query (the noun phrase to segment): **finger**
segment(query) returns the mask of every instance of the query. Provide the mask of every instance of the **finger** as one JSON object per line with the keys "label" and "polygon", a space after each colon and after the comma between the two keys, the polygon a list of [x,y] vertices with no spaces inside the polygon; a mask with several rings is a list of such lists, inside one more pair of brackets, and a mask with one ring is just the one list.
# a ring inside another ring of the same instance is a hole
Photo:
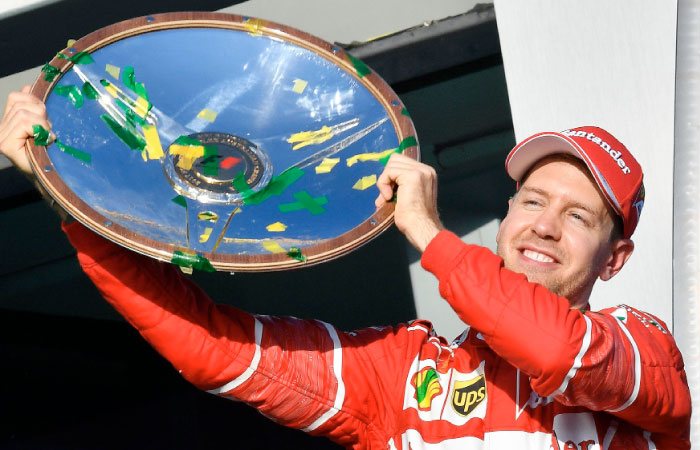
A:
{"label": "finger", "polygon": [[13,103],[8,111],[6,115],[9,120],[15,115],[25,110],[39,116],[46,117],[46,108],[44,104],[40,102],[34,102],[30,99],[26,99],[26,101],[21,101]]}
{"label": "finger", "polygon": [[386,202],[381,194],[379,194],[375,200],[375,207],[378,209],[385,205],[388,202]]}
{"label": "finger", "polygon": [[8,96],[3,115],[3,119],[13,109],[17,108],[17,105],[20,104],[26,105],[28,104],[43,105],[43,102],[33,95],[26,92],[19,91],[17,92],[11,92]]}
{"label": "finger", "polygon": [[[7,120],[4,119],[0,128],[0,150],[4,153],[10,151],[14,151],[18,148],[23,146],[26,139],[34,135],[33,125],[39,125],[47,129],[51,129],[46,116],[42,113],[33,111],[30,109],[21,109],[11,114]],[[52,132],[50,134],[52,141],[55,137]]]}
{"label": "finger", "polygon": [[379,195],[383,200],[388,201],[393,197],[393,193],[396,183],[396,179],[401,171],[391,167],[387,167],[380,175],[377,180],[376,185],[379,191]]}
{"label": "finger", "polygon": [[32,125],[40,125],[50,131],[51,125],[46,114],[45,108],[43,104],[16,104],[3,119],[0,125],[0,143],[2,143],[5,137],[12,136],[25,139],[33,135]]}

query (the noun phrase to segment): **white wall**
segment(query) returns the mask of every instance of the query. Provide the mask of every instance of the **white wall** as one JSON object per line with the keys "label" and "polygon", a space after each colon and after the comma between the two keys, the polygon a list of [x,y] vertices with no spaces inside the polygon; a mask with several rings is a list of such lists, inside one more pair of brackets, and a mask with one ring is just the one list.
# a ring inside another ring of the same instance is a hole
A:
{"label": "white wall", "polygon": [[601,0],[576,1],[572,0],[496,0],[495,6],[516,138],[520,140],[539,131],[557,131],[580,125],[599,125],[613,133],[633,152],[645,171],[646,201],[639,225],[633,237],[636,243],[635,253],[618,277],[606,283],[599,282],[594,290],[591,303],[594,309],[624,302],[657,315],[672,327],[672,225],[674,101],[676,25],[677,2],[642,0],[607,1]]}

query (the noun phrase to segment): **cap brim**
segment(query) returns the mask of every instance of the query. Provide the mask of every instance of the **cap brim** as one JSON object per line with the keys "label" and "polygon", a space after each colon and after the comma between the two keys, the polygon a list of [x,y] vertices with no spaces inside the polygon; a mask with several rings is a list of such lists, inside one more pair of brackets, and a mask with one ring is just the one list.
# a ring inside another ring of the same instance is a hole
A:
{"label": "cap brim", "polygon": [[566,153],[564,154],[570,154],[588,163],[576,145],[565,136],[555,133],[541,133],[531,137],[517,145],[510,153],[506,161],[506,170],[509,176],[514,180],[519,182],[530,168],[538,161],[550,155]]}

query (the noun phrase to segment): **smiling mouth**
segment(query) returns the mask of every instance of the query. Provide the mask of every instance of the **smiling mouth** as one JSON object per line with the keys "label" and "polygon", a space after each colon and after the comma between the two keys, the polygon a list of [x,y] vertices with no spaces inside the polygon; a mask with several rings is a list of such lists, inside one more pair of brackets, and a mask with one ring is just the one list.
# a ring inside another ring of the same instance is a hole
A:
{"label": "smiling mouth", "polygon": [[547,263],[552,263],[556,261],[554,259],[546,255],[529,249],[522,250],[523,255],[528,258],[535,261]]}

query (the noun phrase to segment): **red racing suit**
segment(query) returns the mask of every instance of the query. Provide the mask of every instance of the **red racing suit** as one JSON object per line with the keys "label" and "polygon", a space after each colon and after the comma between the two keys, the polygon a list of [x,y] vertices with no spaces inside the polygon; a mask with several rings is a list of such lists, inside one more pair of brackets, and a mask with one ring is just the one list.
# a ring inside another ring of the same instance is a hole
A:
{"label": "red racing suit", "polygon": [[76,223],[64,227],[86,272],[104,296],[185,378],[202,390],[248,403],[278,423],[327,437],[348,448],[359,449],[653,449],[689,449],[690,398],[681,356],[665,325],[653,316],[623,305],[598,312],[571,310],[568,301],[504,268],[501,259],[485,248],[464,244],[456,235],[442,231],[430,244],[422,256],[422,265],[439,279],[441,293],[470,328],[451,344],[436,335],[430,323],[420,320],[395,327],[371,328],[345,333],[321,321],[252,315],[228,306],[216,305],[173,265],[158,262],[118,247]]}

